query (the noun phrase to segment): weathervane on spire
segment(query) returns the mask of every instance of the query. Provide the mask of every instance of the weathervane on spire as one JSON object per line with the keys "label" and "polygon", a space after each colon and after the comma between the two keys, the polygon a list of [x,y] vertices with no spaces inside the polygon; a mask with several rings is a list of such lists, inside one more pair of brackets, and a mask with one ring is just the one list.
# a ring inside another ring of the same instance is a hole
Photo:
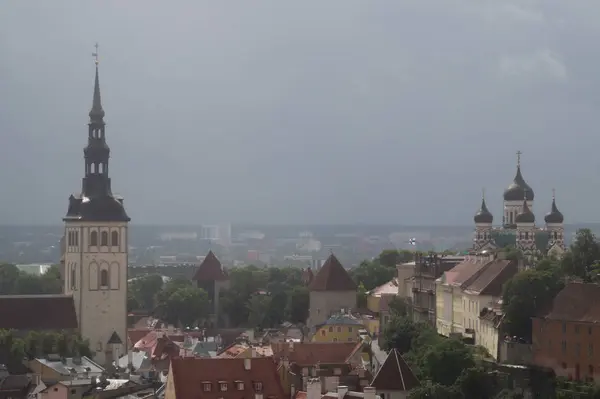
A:
{"label": "weathervane on spire", "polygon": [[517,156],[517,166],[520,167],[520,164],[522,152],[520,150],[516,152]]}
{"label": "weathervane on spire", "polygon": [[95,57],[95,64],[98,65],[99,61],[99,52],[98,50],[99,46],[97,42],[94,46],[95,48],[95,52],[93,53],[92,54],[93,57]]}
{"label": "weathervane on spire", "polygon": [[485,188],[482,188],[482,199],[485,199]]}

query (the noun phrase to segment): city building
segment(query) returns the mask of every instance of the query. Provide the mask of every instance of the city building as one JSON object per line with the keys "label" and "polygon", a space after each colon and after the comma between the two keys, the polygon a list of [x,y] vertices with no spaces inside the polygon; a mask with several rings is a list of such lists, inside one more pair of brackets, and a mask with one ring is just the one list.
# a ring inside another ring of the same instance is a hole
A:
{"label": "city building", "polygon": [[396,349],[392,349],[370,385],[376,389],[376,393],[383,399],[403,399],[408,398],[409,391],[420,386],[420,382],[402,356]]}
{"label": "city building", "polygon": [[544,227],[537,227],[534,212],[534,191],[524,179],[521,171],[520,152],[517,152],[517,171],[512,183],[504,190],[503,201],[504,207],[501,227],[493,227],[493,215],[486,206],[485,196],[483,196],[480,208],[474,216],[475,229],[474,236],[474,250],[492,249],[512,246],[520,250],[528,257],[550,254],[561,255],[565,250],[564,237],[564,218],[562,213],[558,210],[554,193],[552,197],[552,202],[550,210],[544,217]]}
{"label": "city building", "polygon": [[106,140],[105,124],[99,84],[98,63],[96,62],[95,79],[92,108],[89,113],[88,136],[87,145],[84,149],[84,175],[80,194],[70,196],[67,213],[63,220],[65,224],[64,281],[64,293],[73,297],[81,336],[89,340],[95,361],[101,364],[109,363],[125,354],[127,350],[125,343],[127,335],[127,278],[128,256],[128,224],[130,219],[125,210],[122,198],[113,195],[109,173],[110,150]]}
{"label": "city building", "polygon": [[534,318],[532,324],[533,365],[554,369],[555,375],[577,380],[600,381],[600,285],[589,283],[572,282],[567,284],[556,296],[549,311]]}
{"label": "city building", "polygon": [[336,313],[343,309],[347,311],[356,309],[357,299],[357,287],[355,283],[336,257],[332,253],[318,272],[314,277],[309,285],[310,299],[309,317],[307,325],[313,333],[316,326],[325,323],[331,315]]}
{"label": "city building", "polygon": [[220,291],[229,288],[230,284],[229,278],[221,263],[211,250],[209,252],[197,269],[192,279],[196,282],[197,287],[204,289],[207,293],[211,302],[211,312],[214,316],[213,322],[216,326],[220,323],[219,306]]}
{"label": "city building", "polygon": [[360,341],[359,331],[366,329],[361,320],[356,318],[349,314],[345,313],[340,313],[331,316],[326,322],[320,325],[316,326],[316,331],[312,338],[312,342],[356,342]]}

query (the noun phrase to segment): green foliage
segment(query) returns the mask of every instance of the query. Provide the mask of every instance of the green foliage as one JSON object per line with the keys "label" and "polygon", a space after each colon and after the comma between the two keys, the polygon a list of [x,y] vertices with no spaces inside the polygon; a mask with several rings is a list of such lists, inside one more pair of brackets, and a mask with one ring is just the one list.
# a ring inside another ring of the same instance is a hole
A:
{"label": "green foliage", "polygon": [[388,268],[395,268],[396,265],[413,261],[415,257],[415,252],[407,250],[383,250],[377,259],[380,264]]}
{"label": "green foliage", "polygon": [[19,270],[15,265],[9,264],[0,264],[0,295],[23,295],[46,294],[58,294],[62,292],[62,286],[59,265],[52,265],[44,274],[40,276],[26,273]]}
{"label": "green foliage", "polygon": [[428,381],[421,386],[410,391],[408,398],[411,399],[463,399],[464,397],[460,392],[457,387],[451,386],[446,386],[439,384],[432,383]]}
{"label": "green foliage", "polygon": [[600,244],[594,234],[588,229],[581,229],[577,231],[576,236],[569,249],[564,255],[561,262],[562,270],[566,275],[578,277],[587,282],[595,281],[599,281],[600,263]]}
{"label": "green foliage", "polygon": [[401,354],[406,354],[411,350],[413,343],[427,327],[427,325],[415,323],[405,317],[395,316],[389,322],[384,329],[382,339],[383,337],[382,349],[388,351],[395,349]]}
{"label": "green foliage", "polygon": [[410,308],[407,303],[405,299],[398,296],[395,296],[388,304],[388,308],[390,309],[390,313],[394,316],[398,316],[405,317],[409,316]]}
{"label": "green foliage", "polygon": [[153,274],[133,279],[128,286],[128,309],[130,310],[142,309],[150,311],[154,309],[156,305],[156,297],[163,287],[163,281],[161,276],[157,274]]}
{"label": "green foliage", "polygon": [[564,283],[557,271],[557,267],[549,260],[543,262],[540,270],[534,269],[525,270],[519,273],[506,283],[503,289],[503,303],[502,305],[505,316],[504,321],[504,326],[509,335],[530,339],[532,328],[532,318],[542,310],[548,307],[552,302],[557,293],[564,287]]}
{"label": "green foliage", "polygon": [[309,315],[309,304],[310,306],[309,292],[307,288],[303,286],[297,286],[290,289],[289,297],[285,311],[286,317],[289,322],[297,324],[300,323],[305,323]]}
{"label": "green foliage", "polygon": [[10,368],[21,363],[24,358],[42,357],[51,354],[58,354],[63,357],[84,356],[92,357],[88,341],[81,338],[80,336],[67,331],[52,332],[50,331],[31,331],[26,335],[19,335],[15,330],[0,330],[0,354],[6,355]]}
{"label": "green foliage", "polygon": [[428,375],[433,382],[449,386],[454,384],[463,371],[475,366],[472,351],[463,342],[456,339],[445,339],[429,347],[426,351],[422,359],[420,367],[423,374]]}
{"label": "green foliage", "polygon": [[371,261],[364,261],[357,267],[350,270],[350,275],[357,284],[362,284],[365,289],[369,291],[391,280],[397,275],[397,271],[396,267],[389,267],[382,264],[377,260]]}
{"label": "green foliage", "polygon": [[252,295],[248,300],[247,305],[249,314],[248,318],[248,322],[251,326],[255,326],[259,329],[263,329],[274,324],[272,318],[272,306],[273,302],[271,296],[264,294],[257,293]]}
{"label": "green foliage", "polygon": [[366,308],[367,306],[368,293],[363,283],[362,282],[358,284],[357,295],[357,304],[358,308]]}

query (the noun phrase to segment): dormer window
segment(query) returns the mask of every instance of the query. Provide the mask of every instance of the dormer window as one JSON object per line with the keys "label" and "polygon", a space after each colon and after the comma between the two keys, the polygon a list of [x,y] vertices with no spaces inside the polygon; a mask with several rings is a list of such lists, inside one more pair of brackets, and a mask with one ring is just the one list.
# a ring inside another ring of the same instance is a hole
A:
{"label": "dormer window", "polygon": [[260,382],[255,382],[253,383],[255,392],[259,393],[262,392],[263,388],[263,384]]}
{"label": "dormer window", "polygon": [[239,391],[243,391],[244,389],[244,382],[242,381],[237,381],[235,382],[236,386],[236,389]]}
{"label": "dormer window", "polygon": [[209,382],[204,382],[202,383],[203,385],[203,391],[206,392],[210,392],[212,387],[210,386],[213,385]]}
{"label": "dormer window", "polygon": [[219,388],[221,392],[223,392],[227,391],[227,382],[219,382]]}

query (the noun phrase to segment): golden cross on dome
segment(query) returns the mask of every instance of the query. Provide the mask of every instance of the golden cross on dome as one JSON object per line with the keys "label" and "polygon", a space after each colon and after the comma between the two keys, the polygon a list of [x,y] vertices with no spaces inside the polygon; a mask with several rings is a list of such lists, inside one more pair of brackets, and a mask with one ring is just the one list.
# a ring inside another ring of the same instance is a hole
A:
{"label": "golden cross on dome", "polygon": [[520,167],[520,164],[522,152],[520,150],[516,152],[517,156],[517,166]]}

